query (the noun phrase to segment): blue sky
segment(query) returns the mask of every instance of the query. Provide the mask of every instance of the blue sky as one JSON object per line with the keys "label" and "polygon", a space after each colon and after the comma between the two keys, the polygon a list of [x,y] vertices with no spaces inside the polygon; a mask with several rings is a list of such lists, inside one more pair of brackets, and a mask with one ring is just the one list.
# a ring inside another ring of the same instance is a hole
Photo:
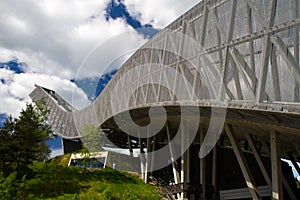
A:
{"label": "blue sky", "polygon": [[132,16],[131,16],[123,2],[119,0],[115,1],[111,0],[107,5],[105,12],[105,16],[106,20],[121,18],[125,19],[127,23],[135,29],[141,28],[144,27],[154,27],[150,24],[148,24],[142,25],[140,21]]}

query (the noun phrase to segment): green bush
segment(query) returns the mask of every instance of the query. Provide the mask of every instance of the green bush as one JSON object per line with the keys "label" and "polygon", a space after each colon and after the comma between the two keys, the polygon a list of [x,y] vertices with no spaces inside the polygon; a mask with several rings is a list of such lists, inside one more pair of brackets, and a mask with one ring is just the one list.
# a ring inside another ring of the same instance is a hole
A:
{"label": "green bush", "polygon": [[15,196],[19,188],[19,185],[16,178],[16,173],[11,173],[6,179],[1,173],[0,178],[0,199],[6,200],[7,199],[16,199]]}

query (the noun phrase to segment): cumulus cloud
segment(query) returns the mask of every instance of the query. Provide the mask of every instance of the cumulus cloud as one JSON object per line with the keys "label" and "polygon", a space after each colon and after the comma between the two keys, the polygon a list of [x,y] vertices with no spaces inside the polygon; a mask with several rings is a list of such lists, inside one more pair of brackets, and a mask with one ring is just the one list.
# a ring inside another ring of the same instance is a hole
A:
{"label": "cumulus cloud", "polygon": [[67,101],[72,102],[73,95],[76,95],[77,99],[77,107],[81,108],[89,104],[88,98],[82,89],[78,88],[75,84],[68,80],[55,76],[41,74],[25,73],[17,74],[9,70],[5,69],[0,69],[0,79],[5,81],[5,83],[0,82],[0,113],[11,114],[16,118],[23,107],[24,108],[26,102],[30,102],[29,94],[34,88],[34,84],[40,85],[56,91],[64,97]]}
{"label": "cumulus cloud", "polygon": [[[138,34],[136,31],[132,30],[117,35],[96,46],[88,55],[82,63],[79,69],[77,70],[76,79],[80,79],[88,77],[100,77],[105,73],[110,71],[113,69],[118,69],[140,46],[146,42],[142,35]],[[109,47],[113,48],[110,50],[107,48]]]}
{"label": "cumulus cloud", "polygon": [[[27,0],[20,1],[16,0],[4,0],[0,2],[0,39],[1,43],[0,48],[0,60],[16,57],[30,66],[28,72],[44,73],[70,79],[74,77],[79,66],[92,49],[112,37],[133,29],[122,19],[106,21],[104,14],[108,0],[99,1],[97,0],[88,0],[83,2],[79,0],[62,1],[58,0],[43,0],[39,1]],[[142,40],[136,33],[136,43]],[[115,46],[111,47],[107,47],[107,50],[118,48]]]}
{"label": "cumulus cloud", "polygon": [[[7,69],[0,69],[0,113],[17,115],[26,102],[30,101],[28,95],[34,89],[33,85],[38,84],[47,87],[56,91],[71,102],[74,89],[76,97],[81,97],[76,100],[76,105],[80,108],[89,103],[85,93],[69,80],[80,79],[93,76],[99,76],[104,72],[118,67],[140,46],[147,40],[135,30],[123,18],[105,20],[105,11],[109,0],[69,0],[65,1],[57,0],[0,0],[0,62],[4,63],[16,58],[21,62],[25,62],[27,66],[24,73],[18,74]],[[154,0],[124,0],[124,5],[126,5],[129,13],[143,24],[151,24],[156,28],[164,27],[197,2],[196,0],[166,0],[162,1]]]}
{"label": "cumulus cloud", "polygon": [[156,28],[163,28],[165,27],[185,12],[193,6],[200,2],[197,0],[162,0],[164,1],[158,0],[125,0],[124,3],[126,5],[129,12],[132,15],[144,24],[150,23]]}
{"label": "cumulus cloud", "polygon": [[[42,0],[38,1],[30,0],[4,0],[0,2],[0,62],[4,63],[16,58],[20,61],[26,63],[28,67],[25,69],[25,73],[17,74],[12,71],[4,69],[0,69],[0,93],[1,97],[0,102],[0,113],[11,114],[16,117],[21,109],[30,100],[28,95],[34,88],[34,83],[47,87],[56,91],[69,101],[72,102],[72,95],[76,96],[76,107],[81,108],[89,103],[86,94],[73,83],[70,81],[71,79],[82,78],[94,75],[93,71],[80,66],[93,49],[101,46],[103,55],[96,55],[97,57],[91,68],[100,72],[107,67],[106,64],[112,63],[107,58],[113,59],[118,57],[116,49],[120,49],[127,48],[132,49],[146,41],[136,32],[122,19],[112,20],[106,20],[104,15],[107,4],[109,0],[87,0],[83,2],[80,0],[71,0],[67,1],[55,0]],[[130,33],[133,39],[117,42],[119,43],[105,42],[124,33]]]}

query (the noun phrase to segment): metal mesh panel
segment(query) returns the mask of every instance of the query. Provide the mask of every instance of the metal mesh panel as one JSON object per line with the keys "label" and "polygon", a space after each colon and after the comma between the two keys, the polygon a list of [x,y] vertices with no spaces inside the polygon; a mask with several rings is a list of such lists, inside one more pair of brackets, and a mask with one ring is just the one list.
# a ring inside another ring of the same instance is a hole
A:
{"label": "metal mesh panel", "polygon": [[[150,105],[181,105],[188,101],[190,105],[199,106],[208,99],[219,102],[236,100],[248,102],[252,105],[266,102],[270,103],[283,101],[282,104],[294,103],[294,108],[299,102],[299,83],[300,79],[299,60],[299,3],[295,0],[279,0],[275,5],[273,0],[249,0],[245,1],[231,0],[202,1],[155,36],[145,44],[130,57],[108,84],[99,97],[88,107],[80,111],[73,110],[69,113],[56,103],[52,105],[56,100],[39,87],[30,96],[35,100],[45,96],[49,99],[48,104],[52,112],[49,121],[62,132],[61,134],[67,137],[78,137],[84,123],[91,123],[100,126],[107,120],[116,114],[131,108],[146,107]],[[173,97],[177,91],[183,98]],[[60,112],[63,112],[60,119],[56,119]],[[69,120],[71,115],[75,116],[73,120]],[[71,129],[64,127],[73,125]],[[66,123],[62,129],[61,123]],[[79,127],[77,132],[73,127]]]}

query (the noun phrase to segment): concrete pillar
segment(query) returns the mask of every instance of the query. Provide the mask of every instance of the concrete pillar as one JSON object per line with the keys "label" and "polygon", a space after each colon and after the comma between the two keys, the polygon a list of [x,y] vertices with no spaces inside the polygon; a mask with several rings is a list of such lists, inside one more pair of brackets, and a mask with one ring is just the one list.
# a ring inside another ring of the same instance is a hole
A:
{"label": "concrete pillar", "polygon": [[278,132],[275,131],[271,131],[270,134],[271,154],[271,159],[272,179],[272,199],[275,200],[282,200],[283,198],[282,186],[281,169],[280,150],[279,141],[279,137]]}
{"label": "concrete pillar", "polygon": [[[201,199],[205,199],[206,193],[206,161],[205,157],[201,159],[200,160],[200,183],[202,186],[202,190]],[[200,143],[202,147],[203,143],[205,136],[205,131],[202,127],[200,130]]]}
{"label": "concrete pillar", "polygon": [[134,157],[133,156],[133,152],[131,138],[129,134],[128,136],[128,143],[130,156]]}

